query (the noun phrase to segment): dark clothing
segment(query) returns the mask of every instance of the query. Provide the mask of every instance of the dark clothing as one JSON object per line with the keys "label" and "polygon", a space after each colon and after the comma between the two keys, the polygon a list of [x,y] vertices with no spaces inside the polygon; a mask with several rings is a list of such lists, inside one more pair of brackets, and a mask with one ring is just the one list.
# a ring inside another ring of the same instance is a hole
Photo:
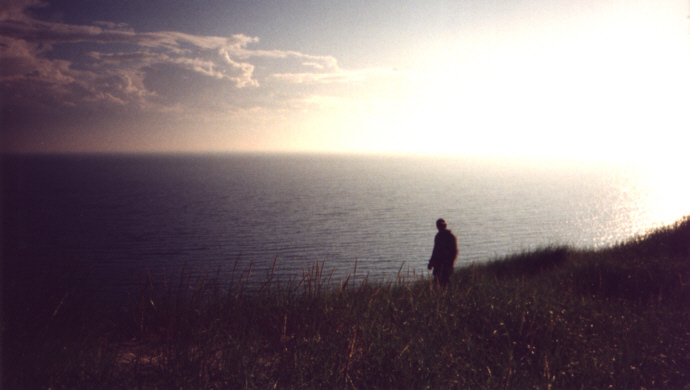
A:
{"label": "dark clothing", "polygon": [[458,253],[457,240],[450,230],[444,230],[439,231],[435,236],[434,247],[431,258],[428,265],[429,270],[433,268],[433,274],[437,282],[442,286],[447,285],[450,280],[451,275],[453,271],[453,266]]}

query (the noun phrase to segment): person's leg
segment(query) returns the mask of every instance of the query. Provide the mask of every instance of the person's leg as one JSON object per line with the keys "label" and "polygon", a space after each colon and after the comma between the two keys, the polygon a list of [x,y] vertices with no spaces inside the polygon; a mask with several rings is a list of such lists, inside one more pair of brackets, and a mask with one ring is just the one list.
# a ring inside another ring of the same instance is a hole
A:
{"label": "person's leg", "polygon": [[432,274],[434,278],[434,283],[438,285],[440,285],[442,276],[440,270],[437,268],[439,267],[435,267],[432,273]]}
{"label": "person's leg", "polygon": [[444,269],[441,275],[440,276],[440,283],[442,287],[444,287],[449,286],[452,273],[452,267],[447,268],[449,269]]}

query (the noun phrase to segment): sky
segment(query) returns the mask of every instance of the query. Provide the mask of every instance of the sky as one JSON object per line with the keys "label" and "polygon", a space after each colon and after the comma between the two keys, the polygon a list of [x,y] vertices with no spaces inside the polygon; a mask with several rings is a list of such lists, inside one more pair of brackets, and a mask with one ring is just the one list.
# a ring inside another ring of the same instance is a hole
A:
{"label": "sky", "polygon": [[0,5],[0,151],[5,152],[210,152],[241,151],[370,153],[506,156],[545,156],[584,159],[656,160],[687,155],[685,135],[690,129],[690,25],[688,0],[480,0],[372,1],[84,0],[4,0]]}

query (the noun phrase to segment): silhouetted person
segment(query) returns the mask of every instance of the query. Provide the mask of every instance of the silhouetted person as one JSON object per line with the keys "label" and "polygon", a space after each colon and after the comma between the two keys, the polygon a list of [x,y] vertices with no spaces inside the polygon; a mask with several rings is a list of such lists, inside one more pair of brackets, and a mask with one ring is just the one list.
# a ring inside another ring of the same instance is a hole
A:
{"label": "silhouetted person", "polygon": [[453,270],[453,266],[458,253],[457,243],[457,239],[447,227],[446,222],[442,219],[437,219],[436,224],[438,231],[434,240],[434,246],[431,258],[428,264],[428,270],[433,269],[433,275],[436,281],[440,286],[444,287],[449,283]]}

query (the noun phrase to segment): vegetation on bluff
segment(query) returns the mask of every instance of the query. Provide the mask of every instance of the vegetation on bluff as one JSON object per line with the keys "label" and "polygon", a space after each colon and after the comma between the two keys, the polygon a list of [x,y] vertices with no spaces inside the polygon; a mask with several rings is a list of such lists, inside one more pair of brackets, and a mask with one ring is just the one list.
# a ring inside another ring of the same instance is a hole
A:
{"label": "vegetation on bluff", "polygon": [[610,248],[598,250],[580,250],[564,247],[546,248],[456,270],[450,287],[444,291],[423,280],[407,280],[402,276],[390,283],[373,283],[327,288],[323,281],[324,265],[316,264],[291,286],[278,286],[268,281],[259,292],[245,293],[242,283],[228,286],[212,278],[180,275],[178,288],[151,289],[150,283],[127,308],[101,307],[72,284],[45,284],[23,297],[3,295],[2,336],[2,388],[470,388],[474,389],[575,388],[690,388],[690,217],[675,224]]}

